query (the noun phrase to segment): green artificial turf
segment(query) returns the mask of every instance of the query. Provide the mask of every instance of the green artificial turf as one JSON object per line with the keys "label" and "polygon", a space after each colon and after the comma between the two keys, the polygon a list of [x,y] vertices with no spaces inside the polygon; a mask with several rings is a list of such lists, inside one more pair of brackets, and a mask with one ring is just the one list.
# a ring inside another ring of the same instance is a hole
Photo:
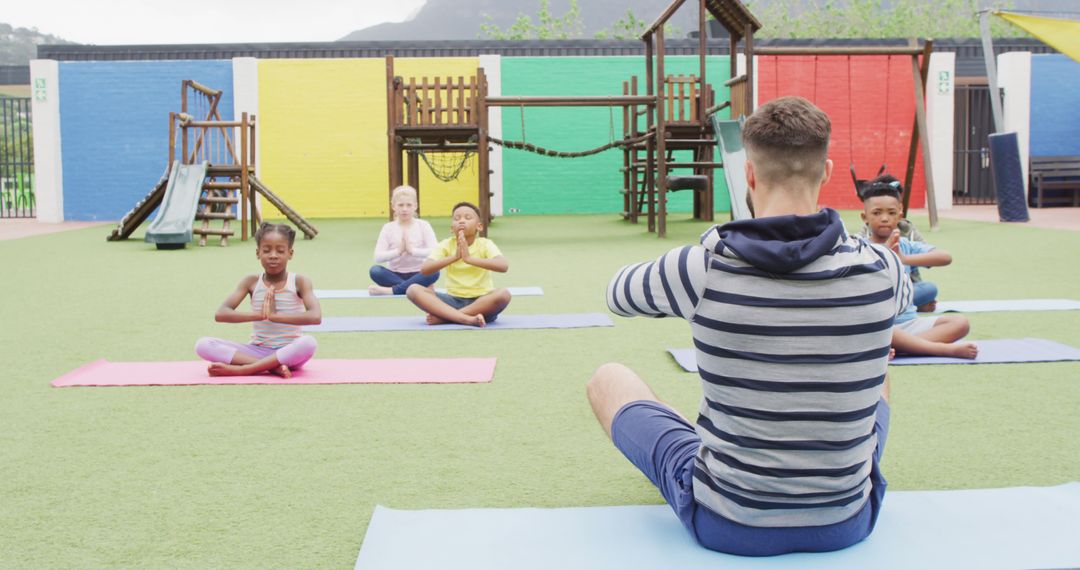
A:
{"label": "green artificial turf", "polygon": [[[650,382],[660,397],[692,416],[700,394],[695,376],[680,371],[664,349],[691,345],[688,326],[677,319],[616,319],[614,328],[469,332],[336,333],[318,335],[320,358],[498,356],[492,384],[429,385],[224,386],[54,389],[49,380],[99,357],[117,361],[194,359],[193,344],[203,334],[244,340],[251,326],[214,324],[213,311],[242,275],[259,271],[253,242],[162,252],[140,241],[107,244],[106,227],[0,242],[6,277],[0,289],[0,341],[5,369],[0,412],[0,568],[130,567],[149,568],[349,568],[353,564],[375,504],[401,508],[542,507],[660,503],[658,492],[606,441],[584,398],[584,383],[599,363],[624,361]],[[1080,362],[1013,365],[904,367],[892,369],[893,415],[884,468],[892,489],[944,489],[1055,484],[1080,477]],[[497,286],[543,286],[546,295],[514,299],[510,313],[605,312],[604,287],[617,268],[695,240],[708,224],[673,218],[665,241],[611,215],[500,218],[490,233],[510,261],[510,273],[496,276]],[[947,221],[926,239],[954,254],[954,266],[924,272],[939,285],[942,299],[1078,297],[1080,233],[1013,225]],[[291,269],[309,276],[318,288],[364,288],[380,220],[318,220],[319,238],[298,243]],[[974,339],[1044,337],[1080,347],[1080,312],[970,314]],[[322,304],[326,316],[411,314],[415,310],[404,300],[328,300]],[[857,214],[844,213],[852,230]]]}

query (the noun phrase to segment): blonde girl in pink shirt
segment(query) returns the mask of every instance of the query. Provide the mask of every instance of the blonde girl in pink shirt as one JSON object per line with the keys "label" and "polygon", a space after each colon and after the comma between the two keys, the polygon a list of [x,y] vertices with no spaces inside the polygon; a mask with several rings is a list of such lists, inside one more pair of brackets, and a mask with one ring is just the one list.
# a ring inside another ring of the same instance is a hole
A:
{"label": "blonde girl in pink shirt", "polygon": [[410,186],[399,186],[392,192],[391,205],[394,215],[394,220],[385,224],[381,230],[375,247],[374,258],[375,263],[369,272],[373,284],[368,289],[370,295],[404,295],[409,286],[416,284],[426,287],[433,286],[439,276],[438,272],[431,275],[423,275],[420,271],[423,262],[438,243],[434,231],[428,222],[416,217],[417,203],[417,191]]}

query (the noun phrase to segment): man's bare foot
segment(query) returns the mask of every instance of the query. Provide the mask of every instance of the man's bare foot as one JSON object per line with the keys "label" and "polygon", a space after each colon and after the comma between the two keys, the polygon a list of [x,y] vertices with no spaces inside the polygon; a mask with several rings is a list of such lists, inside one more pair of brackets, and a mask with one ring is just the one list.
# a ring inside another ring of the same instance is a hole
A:
{"label": "man's bare foot", "polygon": [[208,372],[210,376],[238,376],[249,375],[250,373],[244,366],[214,362],[208,366]]}
{"label": "man's bare foot", "polygon": [[937,301],[933,299],[933,301],[917,307],[917,312],[926,313],[931,313],[935,311],[937,306]]}
{"label": "man's bare foot", "polygon": [[888,358],[889,362],[890,361],[894,359],[896,355],[896,351],[895,349],[890,347]]}
{"label": "man's bare foot", "polygon": [[947,345],[949,348],[946,355],[958,358],[975,359],[978,354],[978,348],[975,343],[967,342],[955,343]]}
{"label": "man's bare foot", "polygon": [[426,315],[426,323],[429,325],[434,325],[445,324],[449,321],[447,321],[434,315],[430,313]]}
{"label": "man's bare foot", "polygon": [[373,295],[377,296],[382,295],[389,295],[393,294],[393,288],[376,285],[370,285],[368,288],[369,295]]}
{"label": "man's bare foot", "polygon": [[289,379],[292,377],[291,370],[285,365],[283,364],[276,367],[269,369],[271,373],[279,376],[285,379]]}

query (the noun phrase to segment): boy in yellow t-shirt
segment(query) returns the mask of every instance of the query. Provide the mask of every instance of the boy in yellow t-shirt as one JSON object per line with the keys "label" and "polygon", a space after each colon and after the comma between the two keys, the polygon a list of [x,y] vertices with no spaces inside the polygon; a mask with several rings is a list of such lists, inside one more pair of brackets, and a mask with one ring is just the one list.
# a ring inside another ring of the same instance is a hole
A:
{"label": "boy in yellow t-shirt", "polygon": [[477,235],[482,228],[479,209],[471,203],[461,202],[453,207],[451,228],[454,236],[441,241],[422,264],[421,273],[429,275],[446,268],[447,293],[439,293],[418,284],[411,285],[406,292],[408,299],[427,313],[427,323],[433,325],[451,322],[482,327],[487,323],[494,321],[510,302],[512,296],[507,289],[494,289],[490,271],[505,273],[508,269],[508,263],[494,242]]}

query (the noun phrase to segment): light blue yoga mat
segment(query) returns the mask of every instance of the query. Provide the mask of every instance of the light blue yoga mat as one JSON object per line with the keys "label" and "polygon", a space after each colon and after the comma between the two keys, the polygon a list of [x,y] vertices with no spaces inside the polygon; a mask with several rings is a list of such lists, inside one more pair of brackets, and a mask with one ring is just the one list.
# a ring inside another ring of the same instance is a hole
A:
{"label": "light blue yoga mat", "polygon": [[[367,290],[347,289],[316,289],[315,293],[318,298],[325,299],[382,298],[405,298],[405,295],[370,295]],[[507,287],[512,296],[540,296],[544,295],[542,287]],[[446,289],[438,287],[437,291],[446,293]]]}
{"label": "light blue yoga mat", "polygon": [[613,323],[608,315],[601,313],[572,313],[568,314],[506,315],[500,315],[496,321],[483,328],[456,324],[428,325],[423,315],[378,317],[326,317],[320,325],[304,327],[305,332],[349,332],[372,331],[438,331],[461,330],[489,330],[611,327]]}
{"label": "light blue yoga mat", "polygon": [[939,301],[935,313],[958,312],[986,312],[1009,311],[1045,311],[1068,310],[1080,310],[1080,301],[1069,299],[1017,299],[1015,300],[979,300],[957,301]]}
{"label": "light blue yoga mat", "polygon": [[739,557],[710,551],[697,545],[667,505],[541,509],[397,510],[376,506],[355,566],[359,570],[421,569],[466,570],[588,569],[592,570],[749,568],[774,570],[831,569],[996,568],[1059,568],[1080,566],[1080,540],[1076,531],[1080,515],[1080,483],[1074,482],[1054,487],[1023,487],[981,490],[888,492],[875,530],[868,539],[844,550],[825,553],[801,553],[765,558]]}
{"label": "light blue yoga mat", "polygon": [[[969,364],[1029,363],[1036,362],[1074,361],[1080,360],[1080,349],[1045,339],[1027,338],[1023,339],[1007,339],[974,341],[979,348],[977,359],[969,359],[933,356],[896,356],[889,365]],[[695,350],[690,348],[667,350],[684,370],[688,372],[697,372],[696,357]]]}
{"label": "light blue yoga mat", "polygon": [[979,349],[977,358],[973,360],[969,359],[929,356],[897,356],[889,364],[895,366],[929,364],[982,364],[1069,361],[1080,360],[1080,349],[1045,339],[1026,338],[1024,339],[1010,339],[974,341]]}

